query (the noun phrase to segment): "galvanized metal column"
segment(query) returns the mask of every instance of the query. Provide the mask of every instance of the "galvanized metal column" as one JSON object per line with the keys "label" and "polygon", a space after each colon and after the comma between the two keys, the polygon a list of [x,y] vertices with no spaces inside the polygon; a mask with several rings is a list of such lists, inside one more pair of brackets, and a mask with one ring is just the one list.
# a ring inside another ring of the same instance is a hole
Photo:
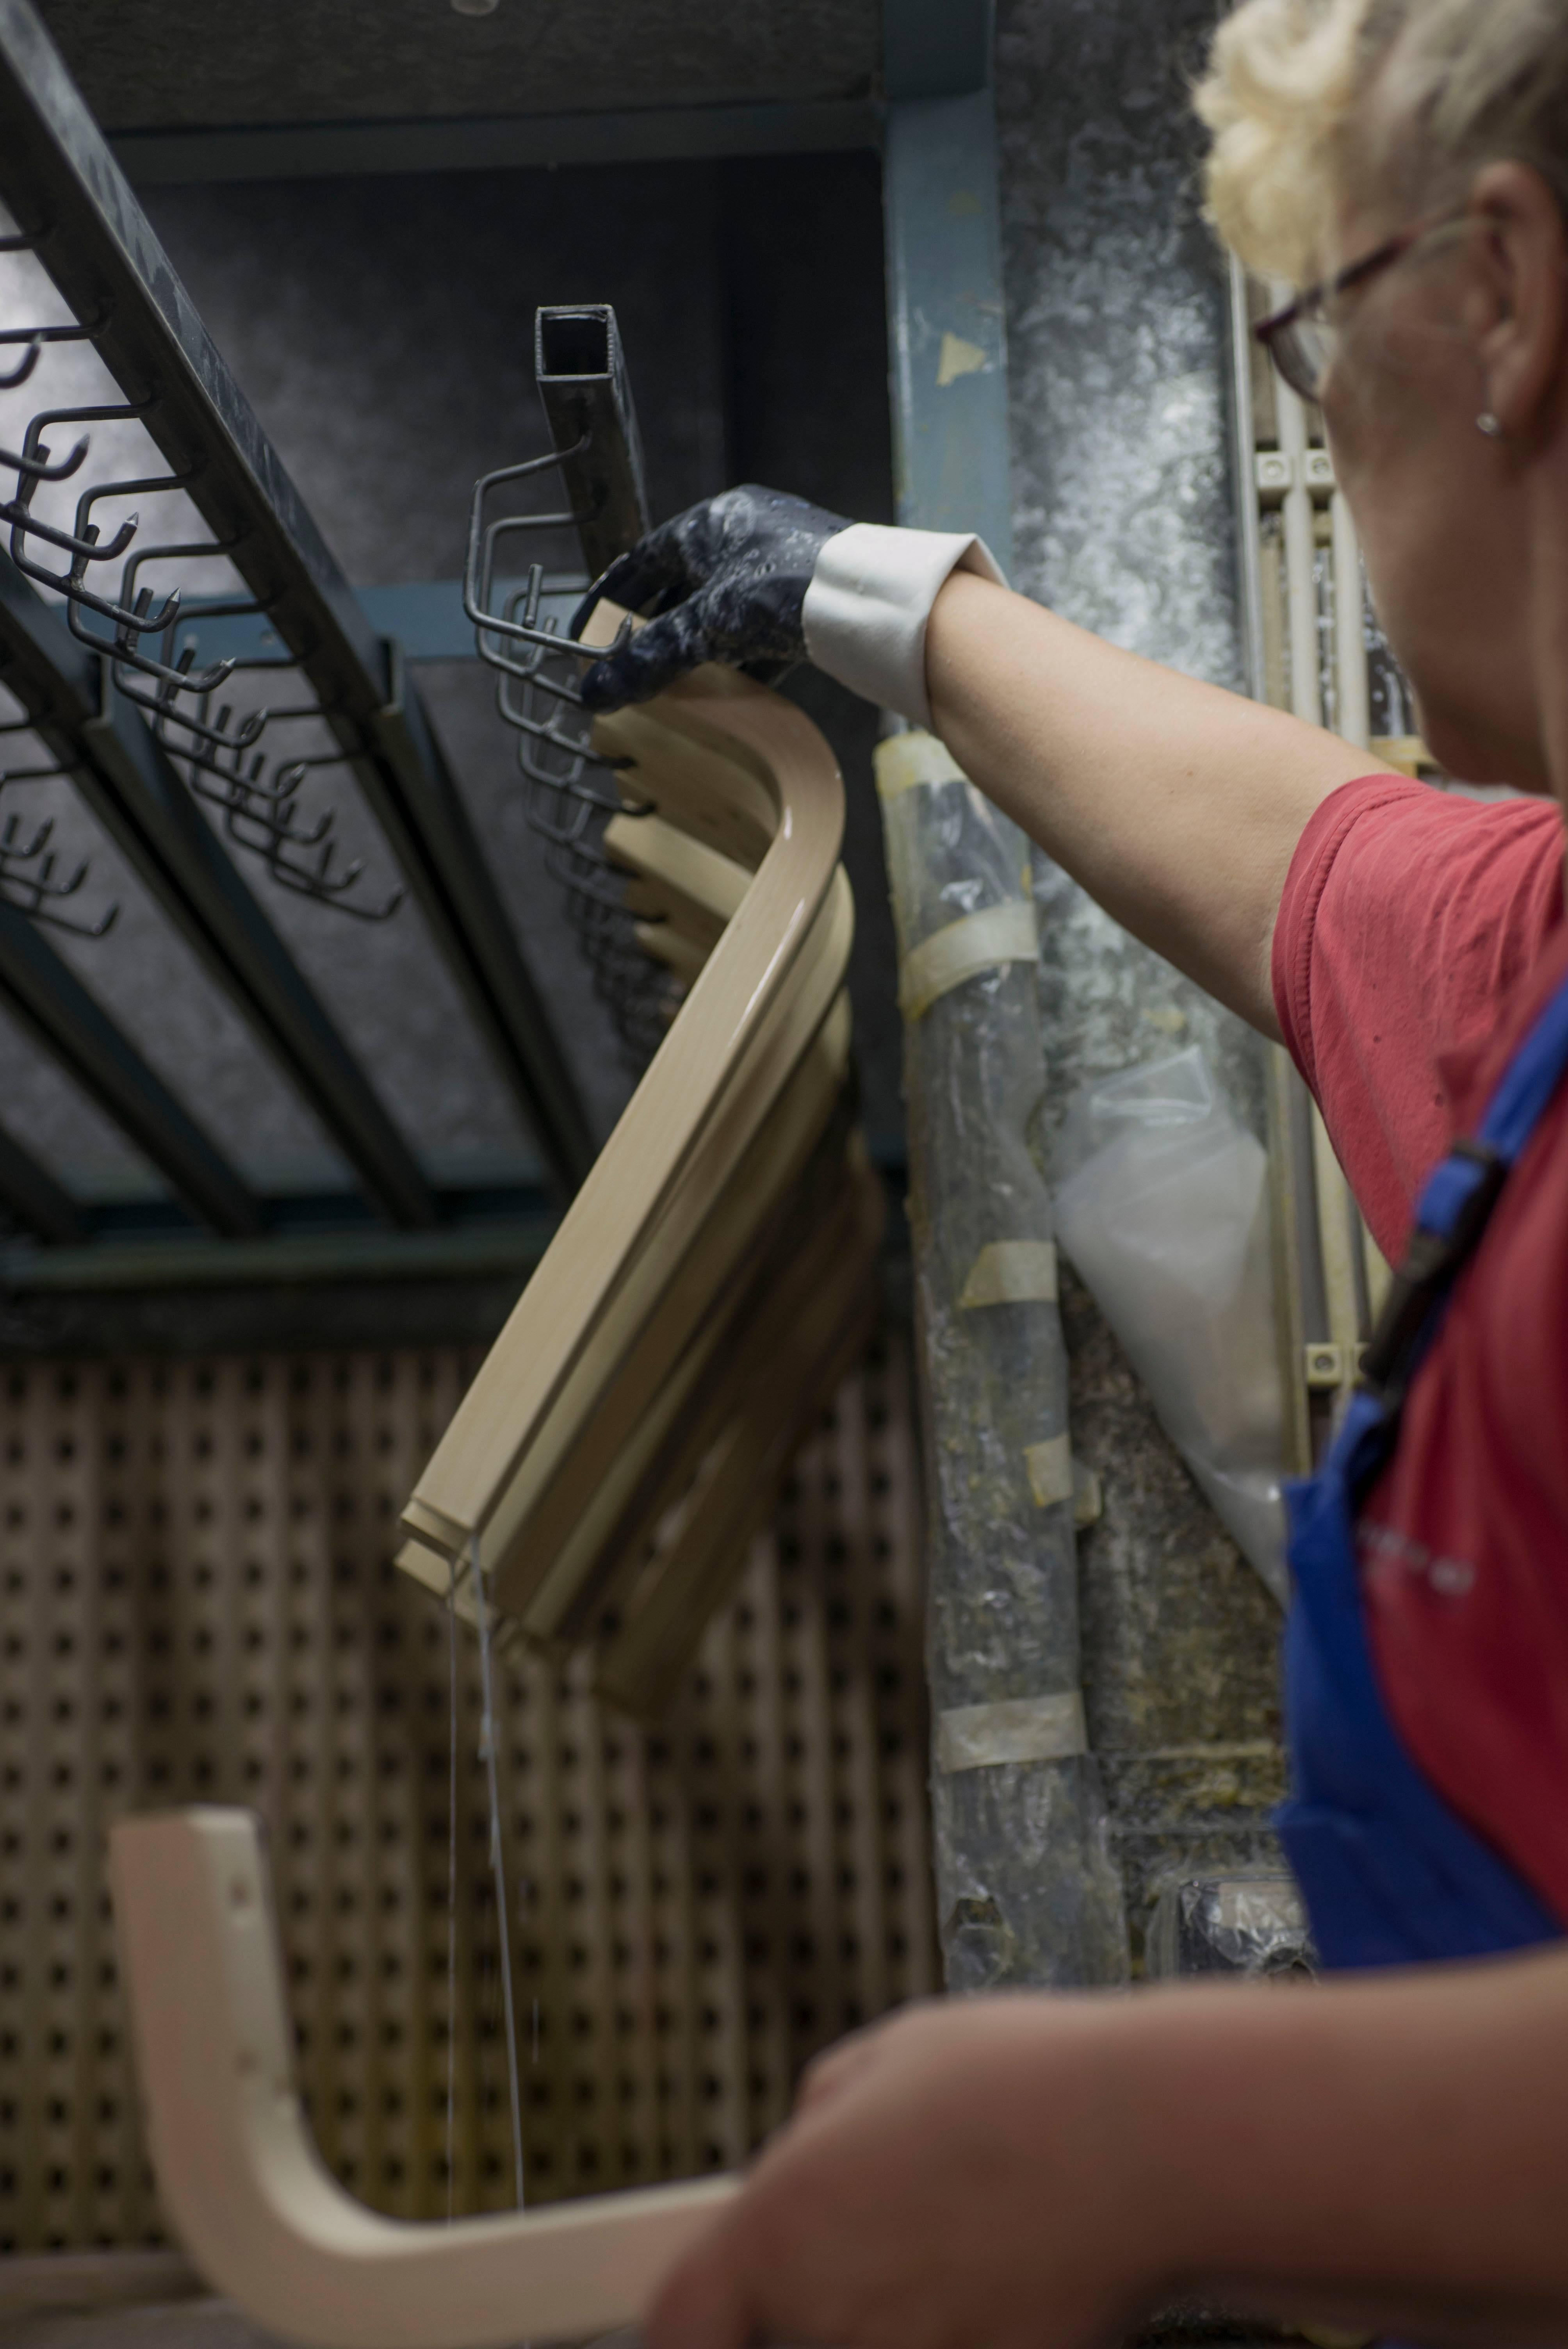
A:
{"label": "galvanized metal column", "polygon": [[[943,995],[905,1026],[905,1080],[929,1506],[928,1657],[934,1714],[933,1806],[940,1928],[951,1989],[1118,1981],[1127,1971],[1126,1925],[1107,1847],[1104,1800],[1083,1727],[1067,1363],[1055,1294],[1050,1202],[1027,1140],[1045,1068],[1033,957],[992,967]],[[1012,499],[995,112],[989,87],[989,9],[891,12],[885,200],[898,515],[905,525],[979,532],[1005,570],[1012,567]],[[904,952],[962,916],[994,908],[1029,934],[1028,841],[964,783],[935,745],[899,755],[898,794],[884,809],[897,919]],[[982,1267],[1029,1266],[1027,1279],[990,1278]],[[956,95],[930,94],[944,71]]]}
{"label": "galvanized metal column", "polygon": [[[1222,686],[1241,685],[1227,400],[1231,387],[1223,261],[1198,211],[1201,141],[1186,80],[1215,21],[1212,0],[1106,0],[1103,5],[999,0],[997,76],[1018,587],[1111,641]],[[1081,1284],[1063,1274],[1075,1448],[1103,1485],[1103,1514],[1080,1539],[1087,1707],[1124,1882],[1135,1963],[1152,1902],[1166,1885],[1279,1862],[1267,1816],[1284,1784],[1278,1730],[1277,1606],[1219,1524],[1159,1425],[1147,1397]],[[1083,1084],[1200,1044],[1233,1114],[1262,1137],[1263,1092],[1259,1040],[1200,988],[1119,926],[1066,874],[1036,852],[1046,1082],[1036,1140],[1048,1168],[1067,1107]]]}

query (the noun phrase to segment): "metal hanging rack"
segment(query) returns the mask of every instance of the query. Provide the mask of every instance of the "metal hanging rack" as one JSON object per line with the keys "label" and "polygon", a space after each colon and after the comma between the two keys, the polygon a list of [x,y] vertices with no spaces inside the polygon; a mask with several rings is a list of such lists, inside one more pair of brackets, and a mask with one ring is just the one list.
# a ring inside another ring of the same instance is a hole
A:
{"label": "metal hanging rack", "polygon": [[[639,1072],[655,1052],[679,1000],[679,983],[638,944],[637,927],[647,921],[626,904],[627,874],[605,847],[605,828],[615,817],[638,818],[653,812],[619,788],[619,761],[596,753],[576,678],[583,664],[605,648],[578,646],[562,626],[597,576],[649,527],[640,442],[614,309],[595,305],[541,308],[535,318],[535,375],[556,447],[547,455],[495,470],[477,481],[470,507],[463,599],[481,660],[498,673],[497,710],[516,734],[525,820],[543,843],[546,865],[562,885],[567,916],[599,998],[608,1009],[630,1069]],[[547,574],[542,561],[524,559],[523,574],[501,573],[500,551],[568,529],[577,532],[586,564],[582,575]],[[491,515],[489,504],[500,491],[523,484],[564,487],[568,508]]]}
{"label": "metal hanging rack", "polygon": [[[152,751],[187,795],[217,803],[227,842],[254,851],[280,886],[376,919],[392,910],[386,899],[366,902],[335,842],[330,811],[305,812],[308,781],[334,769],[353,778],[383,834],[485,1046],[539,1144],[555,1188],[568,1195],[592,1162],[595,1143],[577,1083],[523,958],[494,877],[397,645],[376,633],[205,329],[28,0],[0,0],[0,199],[11,218],[8,250],[36,254],[71,322],[7,328],[0,365],[22,382],[53,341],[90,342],[113,384],[101,401],[116,431],[139,422],[158,452],[157,465],[85,492],[68,530],[38,495],[46,468],[63,481],[79,460],[57,437],[95,420],[61,402],[36,416],[17,454],[16,495],[1,510],[12,527],[13,558],[0,554],[0,636],[23,638],[26,660],[65,675],[41,594],[65,597],[70,636],[103,679],[88,729],[123,737],[126,719],[147,719]],[[133,546],[134,516],[110,532],[93,512],[114,497],[183,492],[201,523],[157,545]],[[203,658],[181,642],[205,622],[244,617],[277,641],[278,659]],[[181,917],[199,922],[216,956],[228,951],[217,907],[225,888],[182,840]],[[182,608],[167,567],[221,558],[239,578],[237,593]],[[428,1217],[405,1179],[402,1220]],[[123,740],[116,742],[110,791],[120,790]],[[178,822],[160,804],[158,825]]]}
{"label": "metal hanging rack", "polygon": [[[114,688],[146,711],[190,789],[222,812],[225,833],[234,844],[260,857],[271,880],[334,910],[373,922],[395,914],[407,891],[397,887],[380,903],[366,904],[352,895],[364,869],[359,860],[339,868],[332,808],[304,818],[296,796],[306,775],[325,766],[346,767],[346,754],[268,760],[257,744],[273,725],[324,719],[328,714],[315,696],[283,709],[260,708],[236,723],[230,702],[211,713],[212,696],[238,671],[258,670],[298,676],[294,662],[230,657],[197,668],[193,645],[176,657],[172,643],[184,600],[179,586],[157,592],[139,581],[143,566],[227,558],[234,545],[217,539],[146,545],[131,553],[140,517],[133,512],[106,538],[93,513],[105,502],[187,490],[199,467],[91,483],[80,495],[69,531],[42,521],[33,510],[37,488],[76,477],[90,451],[91,435],[85,432],[58,461],[44,434],[85,424],[139,422],[152,403],[146,401],[41,408],[28,422],[20,450],[0,448],[0,462],[16,474],[15,495],[0,503],[15,568],[37,585],[63,598],[71,633],[96,653],[109,653]],[[90,331],[25,326],[0,330],[0,345],[22,343],[26,356],[0,386],[12,389],[30,379],[46,340],[89,340]],[[201,605],[206,619],[267,616],[265,602],[244,595]],[[117,593],[99,593],[93,567],[125,557]],[[0,242],[5,252],[36,251],[41,240],[17,235]],[[68,559],[51,568],[48,553]]]}

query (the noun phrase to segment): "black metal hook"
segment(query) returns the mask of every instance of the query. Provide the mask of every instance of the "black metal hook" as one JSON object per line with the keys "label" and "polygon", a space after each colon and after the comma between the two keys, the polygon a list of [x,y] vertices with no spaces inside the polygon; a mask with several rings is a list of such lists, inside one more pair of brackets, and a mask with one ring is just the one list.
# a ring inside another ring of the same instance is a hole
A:
{"label": "black metal hook", "polygon": [[[18,367],[8,374],[0,374],[0,391],[16,388],[28,380],[37,366],[43,348],[41,337],[35,332],[30,338]],[[7,240],[0,240],[0,252],[22,249]]]}
{"label": "black metal hook", "polygon": [[51,463],[51,451],[40,443],[36,459],[5,450],[0,450],[0,463],[16,471],[19,476],[31,476],[37,481],[55,481],[69,478],[78,470],[88,451],[89,439],[84,435],[66,459],[57,465]]}
{"label": "black metal hook", "polygon": [[[50,910],[52,905],[78,893],[90,870],[87,859],[81,860],[67,879],[55,878],[57,857],[49,846],[54,828],[53,819],[43,820],[26,843],[19,841],[20,816],[13,813],[0,829],[0,896],[33,919],[73,935],[89,938],[102,937],[113,926],[120,910],[116,901],[93,924],[67,921]],[[19,869],[30,865],[36,867],[32,871]]]}

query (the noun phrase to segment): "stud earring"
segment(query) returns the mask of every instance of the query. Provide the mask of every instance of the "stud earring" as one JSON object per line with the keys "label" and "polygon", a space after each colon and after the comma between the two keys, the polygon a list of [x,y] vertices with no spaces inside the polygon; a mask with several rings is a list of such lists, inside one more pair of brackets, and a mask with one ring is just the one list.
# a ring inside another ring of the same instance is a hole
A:
{"label": "stud earring", "polygon": [[1485,436],[1491,439],[1501,439],[1502,428],[1497,416],[1491,410],[1484,410],[1476,419],[1477,429]]}

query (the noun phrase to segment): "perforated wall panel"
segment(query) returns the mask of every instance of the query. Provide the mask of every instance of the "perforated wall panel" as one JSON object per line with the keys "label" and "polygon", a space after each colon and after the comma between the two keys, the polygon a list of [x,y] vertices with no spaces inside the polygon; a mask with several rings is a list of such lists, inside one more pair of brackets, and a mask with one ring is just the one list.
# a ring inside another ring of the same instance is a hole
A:
{"label": "perforated wall panel", "polygon": [[[159,2240],[159,2217],[140,2137],[103,1872],[104,1829],[122,1812],[195,1800],[254,1805],[267,1819],[303,2078],[324,2158],[364,2200],[405,2217],[504,2206],[512,2199],[512,2159],[476,1650],[466,1631],[458,1645],[457,2026],[448,2034],[449,1653],[445,1613],[389,1566],[398,1508],[477,1361],[454,1352],[17,1368],[0,1382],[5,1469],[0,1549],[0,2247],[26,2251]],[[933,1985],[914,1459],[905,1354],[883,1343],[839,1394],[665,1724],[650,1733],[589,1698],[580,1674],[511,1657],[498,1665],[498,1746],[531,2200],[733,2164],[782,2116],[802,2062],[847,2027]],[[453,2175],[447,2171],[449,2055],[456,2082]]]}

